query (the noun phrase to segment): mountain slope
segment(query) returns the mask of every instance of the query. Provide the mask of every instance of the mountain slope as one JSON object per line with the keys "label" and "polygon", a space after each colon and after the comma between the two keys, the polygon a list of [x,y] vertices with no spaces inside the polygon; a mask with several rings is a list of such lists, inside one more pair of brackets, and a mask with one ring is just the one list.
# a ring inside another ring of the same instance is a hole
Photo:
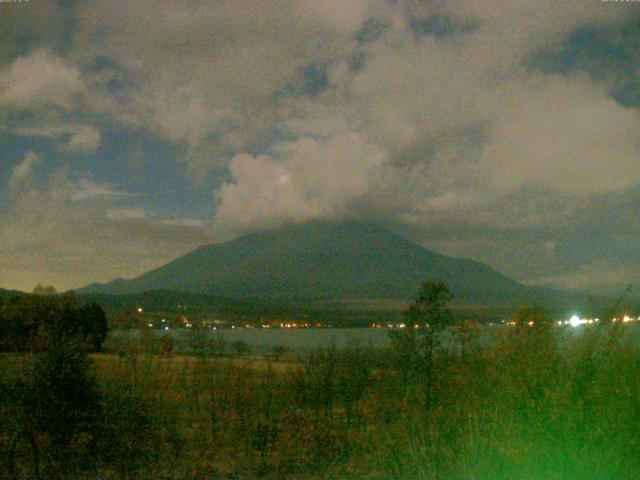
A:
{"label": "mountain slope", "polygon": [[171,290],[205,294],[229,298],[310,299],[349,299],[366,298],[411,300],[422,282],[437,279],[446,281],[458,299],[466,301],[516,299],[525,296],[529,289],[483,264],[469,260],[450,258],[419,246],[376,225],[357,223],[312,222],[302,225],[287,226],[275,230],[250,234],[225,243],[203,246],[163,266],[130,280],[116,280],[104,285],[94,284],[78,291],[82,293],[132,294],[152,290]]}
{"label": "mountain slope", "polygon": [[29,295],[25,292],[23,292],[15,290],[8,290],[0,288],[0,298],[9,299],[22,296]]}

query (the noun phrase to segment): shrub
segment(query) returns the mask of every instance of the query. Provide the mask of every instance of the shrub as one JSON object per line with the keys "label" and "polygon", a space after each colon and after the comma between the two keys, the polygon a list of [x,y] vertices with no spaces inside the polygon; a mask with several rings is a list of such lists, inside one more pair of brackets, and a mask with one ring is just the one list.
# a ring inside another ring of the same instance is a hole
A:
{"label": "shrub", "polygon": [[237,340],[232,342],[231,341],[230,347],[231,349],[236,355],[241,356],[247,355],[251,353],[251,348],[247,342],[241,340]]}
{"label": "shrub", "polygon": [[99,351],[106,338],[108,328],[106,314],[99,305],[93,303],[81,306],[71,297],[58,297],[26,296],[16,298],[0,304],[0,349],[6,351],[40,351],[55,347],[71,341],[80,342],[86,350]]}
{"label": "shrub", "polygon": [[[33,439],[42,454],[44,471],[51,475],[69,475],[93,469],[95,462],[95,441],[97,433],[96,426],[101,414],[98,389],[94,378],[89,371],[89,363],[84,352],[69,346],[63,346],[39,354],[33,363],[15,382],[9,399],[13,406],[14,426],[15,432],[24,432]],[[75,455],[69,455],[69,450],[73,450]]]}
{"label": "shrub", "polygon": [[102,462],[107,466],[116,470],[122,478],[136,478],[153,458],[155,447],[153,440],[154,435],[152,415],[144,399],[133,392],[131,388],[124,385],[115,385],[105,391],[101,401],[103,415],[101,419],[101,431],[98,446]]}
{"label": "shrub", "polygon": [[172,336],[170,335],[164,335],[161,340],[160,347],[160,353],[164,355],[168,355],[173,352],[174,345],[174,341]]}

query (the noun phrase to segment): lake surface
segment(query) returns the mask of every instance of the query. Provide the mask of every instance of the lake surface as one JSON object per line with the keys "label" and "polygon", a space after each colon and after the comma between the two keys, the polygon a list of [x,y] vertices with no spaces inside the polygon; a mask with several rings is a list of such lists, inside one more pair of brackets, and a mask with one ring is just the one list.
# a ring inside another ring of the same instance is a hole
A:
{"label": "lake surface", "polygon": [[[308,351],[321,348],[359,346],[383,347],[389,343],[388,330],[368,328],[334,328],[312,329],[251,329],[237,328],[211,331],[207,334],[213,339],[220,335],[227,344],[239,341],[244,342],[251,347],[252,352],[262,354],[272,353],[275,347],[281,346],[290,351]],[[154,330],[152,334],[158,336],[169,334],[174,338],[174,350],[180,352],[188,352],[190,348],[190,343],[193,332],[187,329],[173,329],[166,332],[161,330]],[[126,340],[135,341],[142,340],[143,334],[137,330],[116,330],[110,334],[111,340],[117,343]]]}
{"label": "lake surface", "polygon": [[[228,345],[240,341],[246,343],[254,354],[273,354],[275,347],[283,347],[291,352],[306,352],[323,348],[334,347],[338,348],[359,346],[379,348],[389,344],[388,329],[358,328],[291,329],[266,329],[256,328],[252,329],[236,328],[237,329],[209,330],[204,333],[211,340],[221,337]],[[150,338],[157,340],[164,335],[171,335],[174,340],[174,352],[189,353],[192,349],[192,340],[197,331],[187,329],[153,330],[149,329],[142,332],[138,330],[115,330],[109,334],[109,341],[112,346],[142,342]],[[492,327],[484,326],[481,330],[480,344],[489,347],[495,340],[498,332],[506,327],[496,325]],[[452,329],[439,333],[438,342],[444,349],[457,348]],[[574,338],[591,328],[583,326],[578,328],[562,327],[561,344]],[[640,344],[640,323],[626,326],[624,330],[624,338],[631,340],[635,345]]]}

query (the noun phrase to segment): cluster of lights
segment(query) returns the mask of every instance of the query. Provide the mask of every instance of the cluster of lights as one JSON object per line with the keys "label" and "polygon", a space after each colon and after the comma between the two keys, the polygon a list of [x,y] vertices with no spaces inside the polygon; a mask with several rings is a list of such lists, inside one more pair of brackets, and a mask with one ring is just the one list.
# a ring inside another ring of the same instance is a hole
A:
{"label": "cluster of lights", "polygon": [[569,325],[576,328],[582,325],[598,323],[600,321],[599,318],[581,318],[577,315],[573,315],[569,320],[561,321],[558,322],[559,325]]}
{"label": "cluster of lights", "polygon": [[[577,315],[573,315],[569,320],[562,321],[558,321],[558,325],[569,325],[576,328],[582,325],[589,324],[594,324],[600,322],[600,318],[581,318]],[[632,317],[628,315],[624,315],[623,317],[619,318],[613,318],[612,322],[617,322],[628,323],[636,321],[640,321],[640,317],[636,318]]]}
{"label": "cluster of lights", "polygon": [[[567,320],[558,320],[557,323],[558,326],[569,325],[574,328],[576,328],[582,325],[589,325],[596,324],[600,322],[600,318],[582,318],[577,315],[573,315],[572,317]],[[613,318],[611,322],[618,322],[627,323],[636,321],[640,321],[640,317],[636,318],[626,315],[621,318]],[[517,323],[514,321],[507,321],[509,322],[502,321],[502,323],[511,326],[515,326]],[[530,321],[526,323],[530,327],[534,326],[535,322],[534,321]]]}
{"label": "cluster of lights", "polygon": [[[406,328],[410,328],[410,324],[409,326],[405,323],[393,324],[395,323],[386,323],[386,328],[392,329],[395,328],[405,329]],[[378,323],[372,323],[370,328],[378,329],[385,328],[384,324]],[[412,328],[416,329],[420,328],[419,324],[415,324]]]}
{"label": "cluster of lights", "polygon": [[[286,323],[282,322],[279,324],[280,328],[294,329],[297,328],[309,328],[309,324],[305,322],[305,323],[290,322]],[[322,325],[318,322],[315,326],[319,327]],[[263,328],[265,328],[264,326],[263,324]]]}

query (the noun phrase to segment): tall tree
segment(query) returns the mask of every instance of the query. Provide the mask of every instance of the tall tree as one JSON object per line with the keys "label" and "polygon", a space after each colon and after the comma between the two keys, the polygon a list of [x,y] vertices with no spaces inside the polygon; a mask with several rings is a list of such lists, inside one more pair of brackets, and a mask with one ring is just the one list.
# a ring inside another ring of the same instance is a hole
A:
{"label": "tall tree", "polygon": [[405,327],[402,331],[390,332],[390,336],[403,372],[405,383],[411,378],[420,379],[424,386],[424,407],[426,413],[430,410],[432,401],[432,392],[434,376],[434,351],[435,337],[437,333],[453,323],[453,318],[448,305],[453,297],[445,282],[425,282],[422,287],[416,299],[404,313]]}

